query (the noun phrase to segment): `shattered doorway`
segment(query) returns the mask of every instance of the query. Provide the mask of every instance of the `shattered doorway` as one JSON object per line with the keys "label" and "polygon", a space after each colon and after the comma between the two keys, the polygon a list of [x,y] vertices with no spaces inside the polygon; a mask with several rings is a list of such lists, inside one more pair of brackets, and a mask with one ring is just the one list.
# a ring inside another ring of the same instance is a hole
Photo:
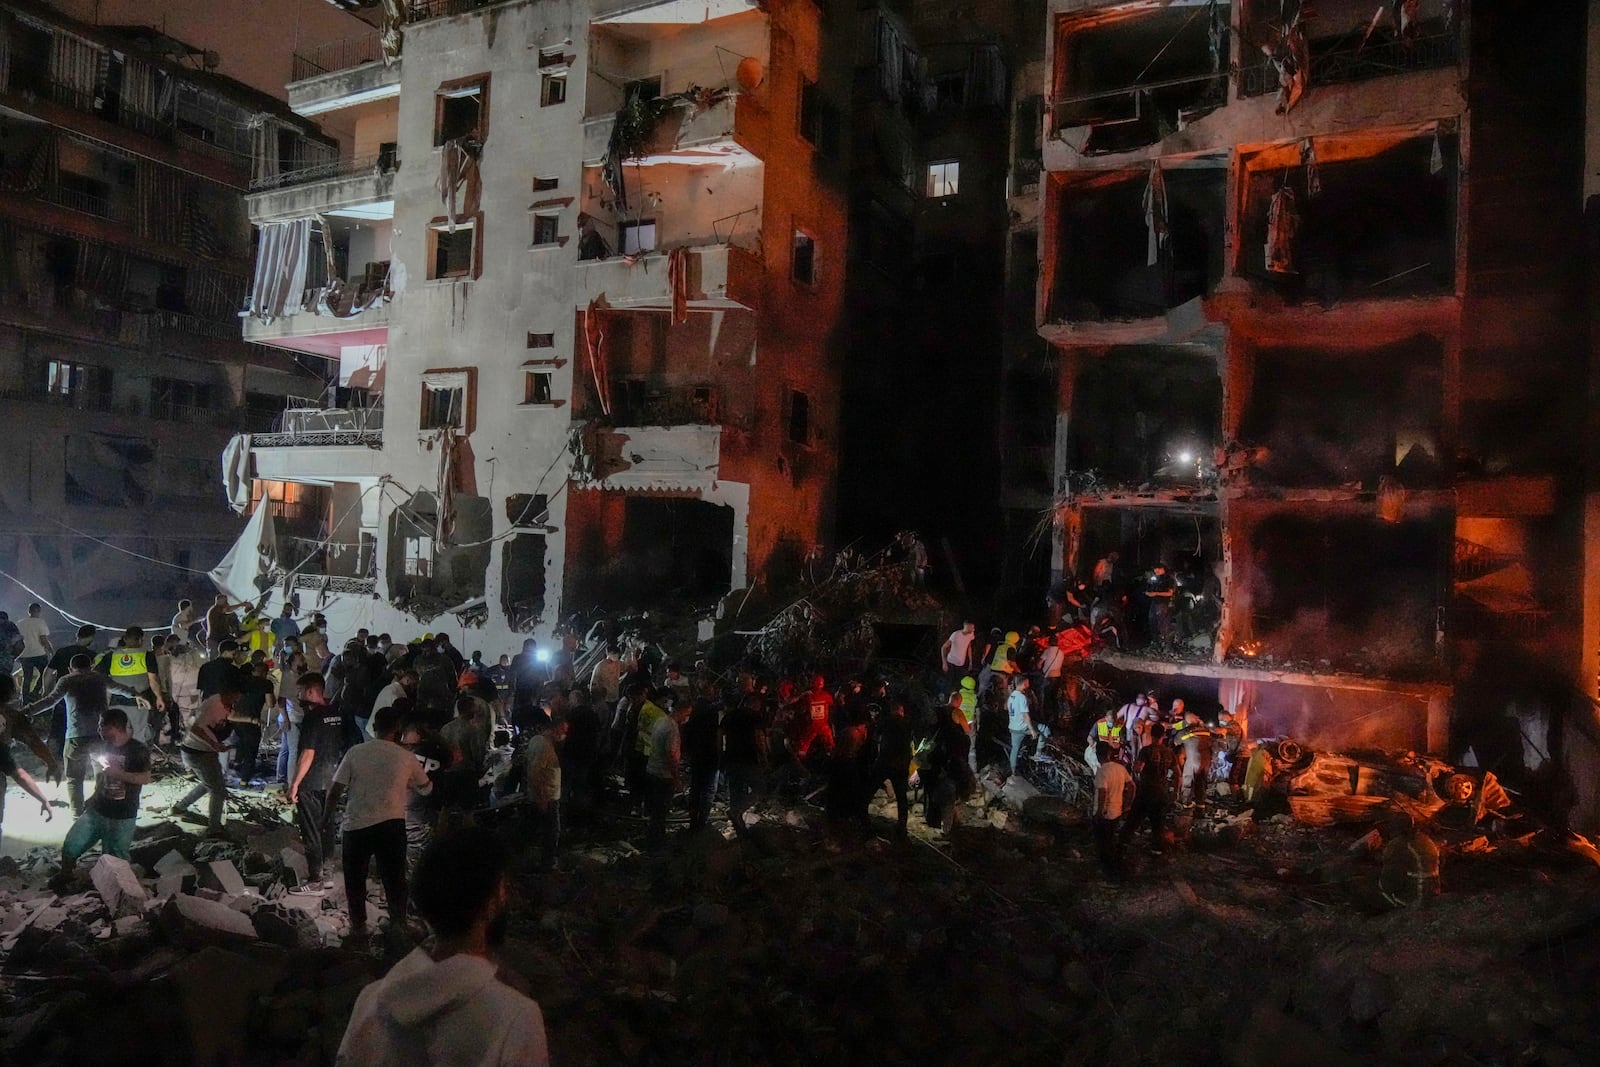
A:
{"label": "shattered doorway", "polygon": [[536,626],[545,606],[546,579],[545,575],[546,539],[543,534],[518,534],[505,541],[502,563],[502,606],[510,626],[514,631],[529,632]]}

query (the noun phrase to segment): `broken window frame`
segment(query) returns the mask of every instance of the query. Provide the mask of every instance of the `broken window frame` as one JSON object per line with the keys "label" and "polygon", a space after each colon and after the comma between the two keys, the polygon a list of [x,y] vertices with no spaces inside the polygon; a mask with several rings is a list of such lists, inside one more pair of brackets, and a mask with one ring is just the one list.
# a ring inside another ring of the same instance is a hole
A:
{"label": "broken window frame", "polygon": [[560,229],[560,214],[553,212],[534,212],[533,217],[533,227],[531,248],[554,247],[562,244]]}
{"label": "broken window frame", "polygon": [[791,244],[790,278],[795,283],[808,287],[815,287],[817,279],[817,242],[815,236],[804,227],[794,226]]}
{"label": "broken window frame", "polygon": [[[475,421],[475,368],[439,368],[425,371],[421,377],[419,429],[425,432],[450,429],[459,434],[472,432]],[[438,419],[432,394],[458,392],[461,399],[447,401],[443,419]]]}
{"label": "broken window frame", "polygon": [[431,535],[418,534],[403,538],[403,558],[402,573],[408,577],[432,579],[435,561],[434,540]]}
{"label": "broken window frame", "polygon": [[558,73],[545,72],[541,76],[540,99],[540,107],[558,106],[565,103],[568,98],[568,75],[565,71]]}
{"label": "broken window frame", "polygon": [[[447,218],[442,216],[434,219],[429,226],[428,247],[427,251],[428,277],[429,281],[448,281],[468,279],[475,279],[481,276],[482,254],[482,244],[481,239],[483,213],[479,212],[471,216],[457,218],[453,231]],[[469,263],[462,269],[448,269],[448,257],[446,261],[447,269],[441,270],[439,258],[442,241],[457,242],[464,238],[470,242],[468,255]]]}
{"label": "broken window frame", "polygon": [[[489,126],[490,76],[487,72],[476,75],[442,82],[435,91],[434,146],[439,147],[452,140],[462,138],[480,143],[486,139]],[[474,98],[477,102],[476,119],[464,129],[446,128],[447,101]]]}
{"label": "broken window frame", "polygon": [[781,409],[784,440],[790,444],[805,448],[813,447],[816,442],[812,398],[807,392],[792,386],[784,386]]}
{"label": "broken window frame", "polygon": [[524,391],[523,406],[554,407],[562,403],[554,396],[554,373],[547,364],[542,368],[530,368],[524,370]]}
{"label": "broken window frame", "polygon": [[[639,256],[651,254],[659,250],[658,240],[660,231],[657,217],[623,220],[617,223],[620,254],[626,256]],[[648,244],[640,237],[648,231]]]}

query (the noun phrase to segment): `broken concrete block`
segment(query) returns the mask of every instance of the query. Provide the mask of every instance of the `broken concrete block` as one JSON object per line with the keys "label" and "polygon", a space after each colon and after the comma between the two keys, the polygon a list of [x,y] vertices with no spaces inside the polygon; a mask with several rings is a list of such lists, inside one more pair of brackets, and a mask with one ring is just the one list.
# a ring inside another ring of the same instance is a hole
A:
{"label": "broken concrete block", "polygon": [[321,943],[321,934],[316,923],[302,911],[280,906],[269,906],[258,907],[250,917],[258,936],[261,940],[287,948],[314,947]]}
{"label": "broken concrete block", "polygon": [[190,874],[196,873],[194,866],[177,851],[173,850],[168,852],[157,861],[152,868],[158,876],[168,874],[177,871]]}
{"label": "broken concrete block", "polygon": [[295,849],[285,846],[281,851],[280,858],[285,870],[293,874],[295,880],[292,884],[297,886],[309,880],[308,866],[304,855]]}
{"label": "broken concrete block", "polygon": [[247,889],[244,893],[237,896],[225,897],[224,902],[231,908],[242,913],[249,914],[262,904],[261,897],[252,889]]}
{"label": "broken concrete block", "polygon": [[1022,811],[1026,802],[1030,798],[1039,796],[1039,790],[1019,775],[1013,775],[999,792],[999,801],[1007,807],[1017,811]]}
{"label": "broken concrete block", "polygon": [[116,919],[113,924],[117,936],[127,936],[142,927],[144,921],[142,916],[132,915]]}
{"label": "broken concrete block", "polygon": [[198,927],[204,930],[254,939],[255,929],[249,917],[219,902],[207,900],[199,896],[177,895],[169,900],[162,913],[163,920],[181,931],[185,927]]}
{"label": "broken concrete block", "polygon": [[156,897],[170,897],[181,893],[188,894],[194,893],[197,887],[197,875],[193,873],[173,872],[161,876],[157,881],[155,892]]}
{"label": "broken concrete block", "polygon": [[54,905],[45,908],[37,914],[31,925],[34,928],[46,931],[52,931],[62,924],[68,918],[69,910],[65,907],[58,905]]}
{"label": "broken concrete block", "polygon": [[238,896],[244,893],[246,888],[243,878],[233,863],[225,859],[206,863],[204,870],[204,880],[226,896]]}
{"label": "broken concrete block", "polygon": [[146,890],[134,873],[128,862],[112,855],[102,855],[90,871],[91,879],[107,908],[114,917],[139,913],[143,909],[147,896]]}

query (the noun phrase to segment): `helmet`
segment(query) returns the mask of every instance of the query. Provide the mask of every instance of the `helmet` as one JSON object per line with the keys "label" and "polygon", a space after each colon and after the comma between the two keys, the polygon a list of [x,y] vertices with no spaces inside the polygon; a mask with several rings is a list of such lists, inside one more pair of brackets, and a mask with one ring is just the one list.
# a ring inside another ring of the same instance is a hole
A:
{"label": "helmet", "polygon": [[1018,632],[1014,631],[1010,631],[1005,634],[1005,643],[1010,644],[1017,644],[1020,640],[1020,636]]}
{"label": "helmet", "polygon": [[961,680],[960,686],[964,690],[976,690],[976,685],[975,677],[970,676],[964,676]]}

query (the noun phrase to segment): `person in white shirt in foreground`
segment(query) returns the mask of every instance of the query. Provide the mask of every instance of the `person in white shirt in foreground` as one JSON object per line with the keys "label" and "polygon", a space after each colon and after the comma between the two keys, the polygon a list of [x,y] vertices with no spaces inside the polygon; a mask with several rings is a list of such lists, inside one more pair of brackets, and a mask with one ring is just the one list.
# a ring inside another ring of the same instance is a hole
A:
{"label": "person in white shirt in foreground", "polygon": [[493,954],[504,939],[510,895],[505,851],[494,836],[485,829],[465,828],[434,841],[420,859],[414,877],[413,900],[436,937],[433,951],[418,947],[359,995],[336,1057],[338,1066],[432,1064],[436,1067],[548,1067],[549,1059],[542,1014],[537,1003],[499,980]]}

